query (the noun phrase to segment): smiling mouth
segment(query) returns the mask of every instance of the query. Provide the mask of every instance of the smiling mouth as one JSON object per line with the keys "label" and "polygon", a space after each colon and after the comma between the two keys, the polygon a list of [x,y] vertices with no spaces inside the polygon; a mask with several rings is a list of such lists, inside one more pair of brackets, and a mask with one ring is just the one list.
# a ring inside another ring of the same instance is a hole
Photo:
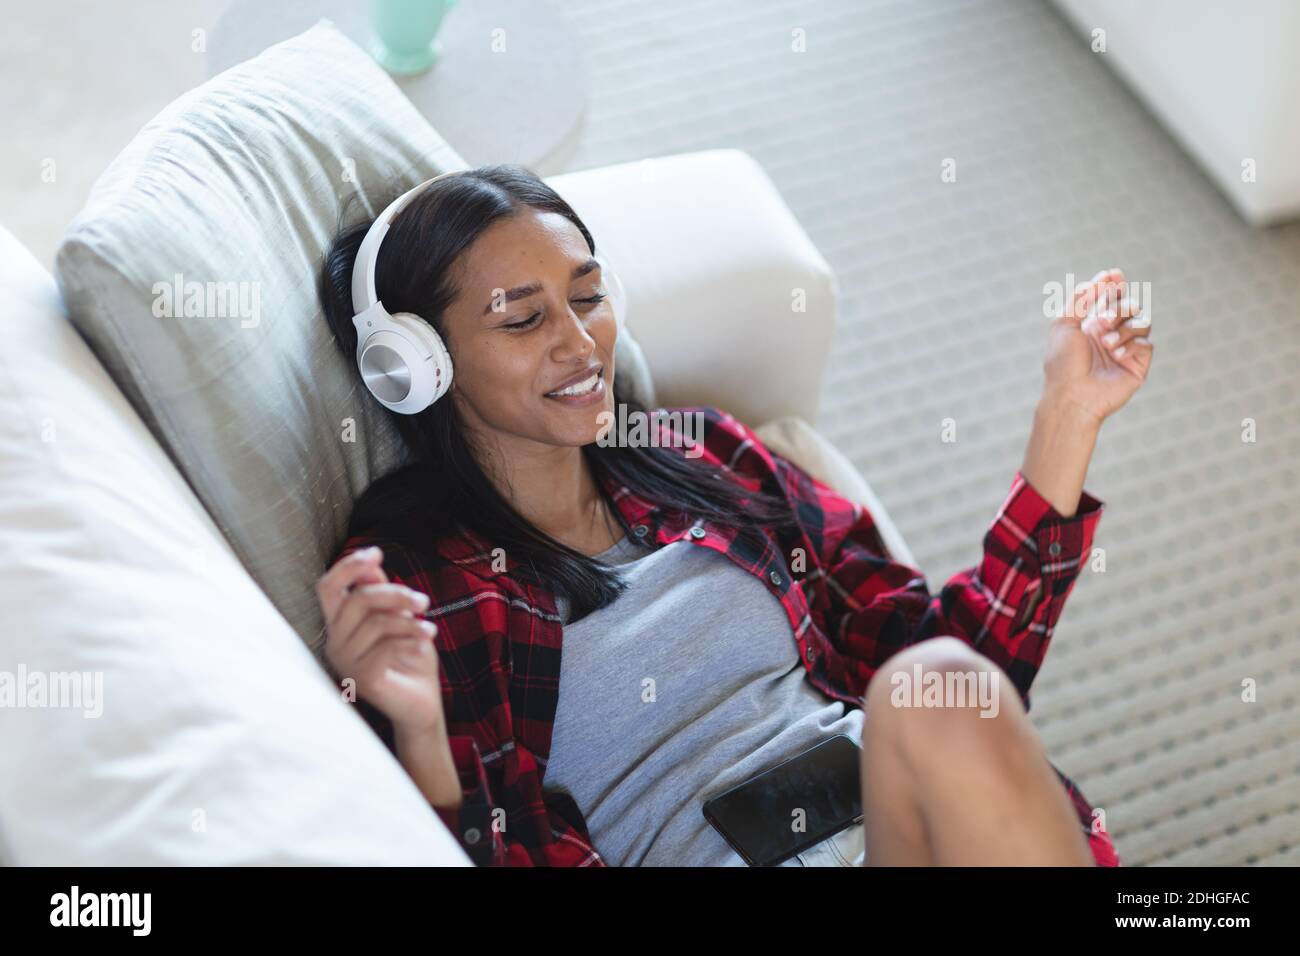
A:
{"label": "smiling mouth", "polygon": [[597,388],[603,376],[603,367],[588,378],[563,389],[546,393],[546,397],[571,397],[589,394]]}

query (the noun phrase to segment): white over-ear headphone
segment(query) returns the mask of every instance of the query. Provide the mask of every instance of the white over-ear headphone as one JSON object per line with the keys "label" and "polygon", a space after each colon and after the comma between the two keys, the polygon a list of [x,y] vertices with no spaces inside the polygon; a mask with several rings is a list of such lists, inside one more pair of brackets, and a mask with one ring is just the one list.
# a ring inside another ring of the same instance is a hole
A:
{"label": "white over-ear headphone", "polygon": [[[352,273],[353,321],[358,336],[356,358],[361,377],[371,394],[388,409],[401,414],[415,414],[429,407],[449,390],[454,375],[451,357],[441,338],[430,323],[413,313],[405,312],[390,314],[376,295],[375,272],[379,248],[395,216],[420,192],[431,183],[461,171],[452,171],[435,176],[399,196],[378,216],[367,232],[358,250]],[[620,334],[625,322],[625,293],[621,281],[610,268],[604,256],[595,254],[609,289]]]}

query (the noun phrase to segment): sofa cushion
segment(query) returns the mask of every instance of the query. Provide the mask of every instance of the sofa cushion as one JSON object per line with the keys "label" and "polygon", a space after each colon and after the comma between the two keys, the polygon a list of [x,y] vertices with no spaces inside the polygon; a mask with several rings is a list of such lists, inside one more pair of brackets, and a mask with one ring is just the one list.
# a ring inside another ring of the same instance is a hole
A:
{"label": "sofa cushion", "polygon": [[0,856],[18,865],[289,864],[467,864],[469,860],[398,764],[352,706],[343,702],[304,644],[245,572],[189,487],[63,314],[54,281],[13,237],[0,228],[0,307],[16,347],[0,352],[0,648]]}

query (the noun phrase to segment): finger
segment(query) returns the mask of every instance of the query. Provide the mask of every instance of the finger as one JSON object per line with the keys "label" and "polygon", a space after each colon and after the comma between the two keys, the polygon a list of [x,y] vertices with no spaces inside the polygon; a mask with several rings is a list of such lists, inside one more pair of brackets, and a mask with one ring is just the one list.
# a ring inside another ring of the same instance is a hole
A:
{"label": "finger", "polygon": [[354,669],[359,674],[365,674],[379,662],[401,659],[409,665],[418,665],[428,658],[423,658],[423,648],[427,647],[436,661],[436,654],[433,650],[432,636],[429,630],[432,622],[419,620],[399,619],[406,625],[404,629],[383,630],[372,637],[367,635],[368,643],[354,659]]}
{"label": "finger", "polygon": [[382,551],[377,548],[357,549],[339,559],[317,582],[317,594],[327,623],[333,619],[349,588],[358,582],[379,583],[388,580],[382,569]]}
{"label": "finger", "polygon": [[1148,346],[1136,345],[1130,345],[1124,356],[1119,360],[1119,364],[1140,383],[1145,381],[1151,362],[1152,349]]}
{"label": "finger", "polygon": [[353,662],[352,669],[358,673],[364,673],[368,660],[379,643],[388,638],[399,638],[415,640],[429,640],[436,629],[431,622],[390,613],[377,613],[367,618],[360,626],[348,647],[347,658]]}
{"label": "finger", "polygon": [[1122,270],[1113,269],[1108,271],[1102,282],[1103,294],[1098,305],[1098,311],[1108,316],[1117,314],[1119,303],[1122,298],[1126,296],[1127,288],[1126,280]]}
{"label": "finger", "polygon": [[428,596],[397,583],[356,586],[345,600],[331,629],[331,635],[336,638],[338,649],[344,649],[352,640],[362,622],[372,613],[394,613],[406,618],[418,617],[429,606]]}
{"label": "finger", "polygon": [[1126,346],[1134,340],[1140,337],[1150,337],[1151,330],[1148,324],[1141,324],[1141,317],[1135,317],[1122,322],[1109,331],[1100,335],[1100,342],[1107,349],[1113,351],[1120,347]]}
{"label": "finger", "polygon": [[1121,298],[1127,296],[1127,280],[1122,270],[1114,269],[1108,273],[1108,280],[1113,291],[1112,306],[1116,305]]}
{"label": "finger", "polygon": [[1141,380],[1145,378],[1153,357],[1154,345],[1150,339],[1145,337],[1137,337],[1126,346],[1119,346],[1112,354],[1120,365]]}
{"label": "finger", "polygon": [[391,637],[383,639],[379,645],[384,649],[378,653],[405,666],[422,670],[427,668],[431,660],[436,661],[436,652],[431,635],[423,634],[416,637]]}
{"label": "finger", "polygon": [[428,596],[400,584],[385,583],[358,586],[348,594],[330,629],[340,649],[347,647],[361,622],[370,614],[379,612],[398,613],[406,617],[412,617],[423,612],[430,605]]}
{"label": "finger", "polygon": [[1116,315],[1119,320],[1142,319],[1136,324],[1140,327],[1150,326],[1150,319],[1146,315],[1138,298],[1125,295],[1117,301]]}
{"label": "finger", "polygon": [[1076,287],[1072,303],[1072,317],[1082,321],[1087,318],[1094,306],[1104,300],[1108,287],[1124,282],[1124,273],[1118,269],[1105,269],[1100,271],[1087,282]]}
{"label": "finger", "polygon": [[1081,324],[1082,330],[1092,335],[1099,336],[1112,328],[1114,323],[1115,309],[1112,297],[1112,290],[1104,284],[1099,284],[1094,298]]}
{"label": "finger", "polygon": [[1134,339],[1128,346],[1129,352],[1128,354],[1144,366],[1149,366],[1154,350],[1154,342],[1148,337],[1142,336]]}
{"label": "finger", "polygon": [[1090,288],[1103,286],[1108,283],[1124,282],[1124,272],[1118,268],[1102,269],[1090,279],[1078,285],[1075,291],[1076,298]]}
{"label": "finger", "polygon": [[[1110,286],[1098,302],[1094,311],[1095,319],[1090,316],[1087,325],[1089,331],[1100,333],[1115,329],[1125,321],[1132,318],[1140,318],[1143,314],[1141,306],[1137,299],[1120,295],[1121,286]],[[1143,319],[1135,324],[1139,327],[1149,326],[1149,319]]]}
{"label": "finger", "polygon": [[1115,299],[1108,294],[1106,304],[1098,306],[1098,323],[1096,328],[1114,330],[1131,319],[1137,319],[1133,326],[1140,328],[1149,327],[1150,321],[1144,314],[1140,303],[1136,299],[1126,296]]}
{"label": "finger", "polygon": [[1080,285],[1075,291],[1070,314],[1072,318],[1082,321],[1091,313],[1101,291],[1100,281],[1095,279],[1093,281]]}

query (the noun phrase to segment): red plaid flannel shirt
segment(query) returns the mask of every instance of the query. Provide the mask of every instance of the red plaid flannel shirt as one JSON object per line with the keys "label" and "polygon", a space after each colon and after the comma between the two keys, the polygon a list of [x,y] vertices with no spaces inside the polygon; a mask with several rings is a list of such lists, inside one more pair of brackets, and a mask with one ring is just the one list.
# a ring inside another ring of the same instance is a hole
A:
{"label": "red plaid flannel shirt", "polygon": [[[730,529],[655,506],[622,484],[606,481],[606,489],[632,533],[658,548],[685,537],[722,553],[761,581],[784,606],[808,681],[828,697],[859,708],[870,677],[893,653],[927,638],[951,634],[967,642],[1005,671],[1029,708],[1029,686],[1042,664],[1053,629],[1089,551],[1103,504],[1085,492],[1074,516],[1065,519],[1017,473],[984,539],[981,563],[952,577],[938,594],[931,594],[920,571],[890,559],[870,513],[764,446],[751,429],[719,408],[695,407],[670,410],[704,416],[703,459],[726,466],[743,486],[780,495],[792,505],[801,527],[797,533],[767,533],[761,552]],[[431,596],[429,618],[437,622],[441,688],[451,747],[465,796],[460,808],[436,810],[474,862],[484,865],[606,866],[572,797],[542,790],[559,690],[562,629],[553,593],[512,579],[510,558],[473,534],[429,543],[428,554],[360,533],[348,539],[337,557],[376,543],[384,549],[384,568],[390,579]],[[1109,834],[1094,824],[1091,803],[1055,766],[1099,865],[1119,865]]]}

